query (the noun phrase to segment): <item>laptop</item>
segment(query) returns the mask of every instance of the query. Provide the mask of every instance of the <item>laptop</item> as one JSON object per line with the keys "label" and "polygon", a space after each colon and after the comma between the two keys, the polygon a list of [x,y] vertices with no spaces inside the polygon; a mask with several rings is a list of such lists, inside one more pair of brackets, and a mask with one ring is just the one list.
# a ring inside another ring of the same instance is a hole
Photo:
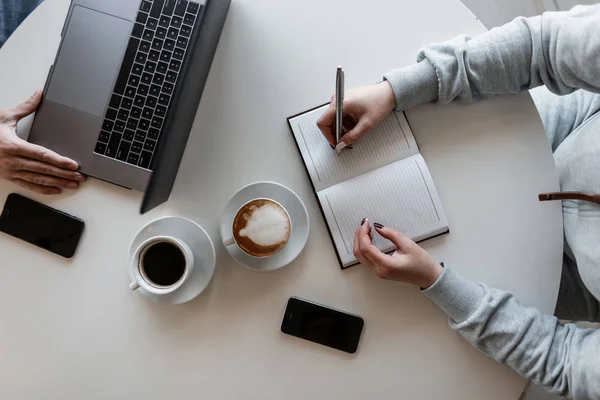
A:
{"label": "laptop", "polygon": [[127,188],[145,192],[140,212],[144,213],[168,200],[174,183],[229,8],[231,0],[72,0],[61,36],[62,40],[45,86],[43,100],[36,114],[28,140],[51,149],[78,162],[82,173]]}

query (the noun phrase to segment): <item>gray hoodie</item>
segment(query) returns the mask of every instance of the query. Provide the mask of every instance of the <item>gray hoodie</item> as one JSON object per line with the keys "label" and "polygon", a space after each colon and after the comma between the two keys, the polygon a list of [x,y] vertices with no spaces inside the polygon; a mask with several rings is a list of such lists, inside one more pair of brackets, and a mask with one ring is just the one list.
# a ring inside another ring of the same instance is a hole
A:
{"label": "gray hoodie", "polygon": [[[462,36],[445,43],[427,46],[418,54],[418,64],[386,73],[385,78],[393,88],[398,109],[403,110],[422,103],[437,100],[440,104],[452,101],[475,102],[495,95],[516,93],[543,85],[556,95],[566,95],[561,103],[542,95],[536,99],[552,144],[562,191],[600,192],[600,45],[600,6],[578,7],[566,13],[547,13],[542,16],[528,19],[522,18],[474,38]],[[520,304],[511,294],[465,280],[447,267],[437,282],[424,293],[450,316],[450,325],[474,346],[494,359],[511,367],[523,376],[561,395],[579,399],[600,399],[600,330],[580,328],[572,324],[562,325],[556,318]],[[566,247],[569,261],[577,266],[583,288],[595,304],[600,297],[600,206],[578,201],[564,201],[563,207]]]}

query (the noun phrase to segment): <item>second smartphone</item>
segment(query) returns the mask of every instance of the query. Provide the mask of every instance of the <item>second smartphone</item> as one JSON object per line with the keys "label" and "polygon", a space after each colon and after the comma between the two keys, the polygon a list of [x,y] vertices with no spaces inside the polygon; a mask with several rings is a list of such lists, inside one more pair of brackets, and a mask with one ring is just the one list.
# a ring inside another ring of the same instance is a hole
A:
{"label": "second smartphone", "polygon": [[363,319],[359,316],[337,310],[295,297],[291,297],[288,301],[287,307],[282,321],[281,330],[284,333],[343,351],[349,353],[356,353],[364,323]]}
{"label": "second smartphone", "polygon": [[8,196],[0,218],[0,231],[66,258],[71,258],[74,254],[84,229],[84,222],[80,219],[17,194],[13,193]]}

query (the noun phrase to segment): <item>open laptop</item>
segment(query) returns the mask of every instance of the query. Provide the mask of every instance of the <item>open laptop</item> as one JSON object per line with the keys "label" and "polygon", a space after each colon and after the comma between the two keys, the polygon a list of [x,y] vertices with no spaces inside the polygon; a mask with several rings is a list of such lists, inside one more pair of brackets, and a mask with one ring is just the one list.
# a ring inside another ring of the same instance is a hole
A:
{"label": "open laptop", "polygon": [[62,33],[62,41],[44,89],[44,99],[36,114],[28,140],[51,149],[78,162],[81,173],[128,188],[146,192],[141,209],[143,213],[165,202],[170,195],[227,14],[231,0],[73,0]]}

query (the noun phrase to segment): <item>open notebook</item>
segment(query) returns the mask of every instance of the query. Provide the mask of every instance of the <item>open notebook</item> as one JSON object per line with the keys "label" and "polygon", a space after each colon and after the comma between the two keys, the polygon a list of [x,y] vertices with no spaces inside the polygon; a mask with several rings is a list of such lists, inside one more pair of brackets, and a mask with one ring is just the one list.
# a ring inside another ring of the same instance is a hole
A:
{"label": "open notebook", "polygon": [[[339,155],[332,149],[315,124],[329,105],[325,105],[298,115],[287,118],[311,180],[337,252],[342,269],[359,263],[353,254],[353,244],[354,234],[362,219],[366,217],[372,222],[378,222],[397,229],[417,242],[448,232],[448,222],[428,168],[420,152],[403,112],[394,112],[376,128],[358,142],[352,150],[343,150]],[[374,233],[374,244],[384,252],[394,251],[395,247],[388,241]]]}

